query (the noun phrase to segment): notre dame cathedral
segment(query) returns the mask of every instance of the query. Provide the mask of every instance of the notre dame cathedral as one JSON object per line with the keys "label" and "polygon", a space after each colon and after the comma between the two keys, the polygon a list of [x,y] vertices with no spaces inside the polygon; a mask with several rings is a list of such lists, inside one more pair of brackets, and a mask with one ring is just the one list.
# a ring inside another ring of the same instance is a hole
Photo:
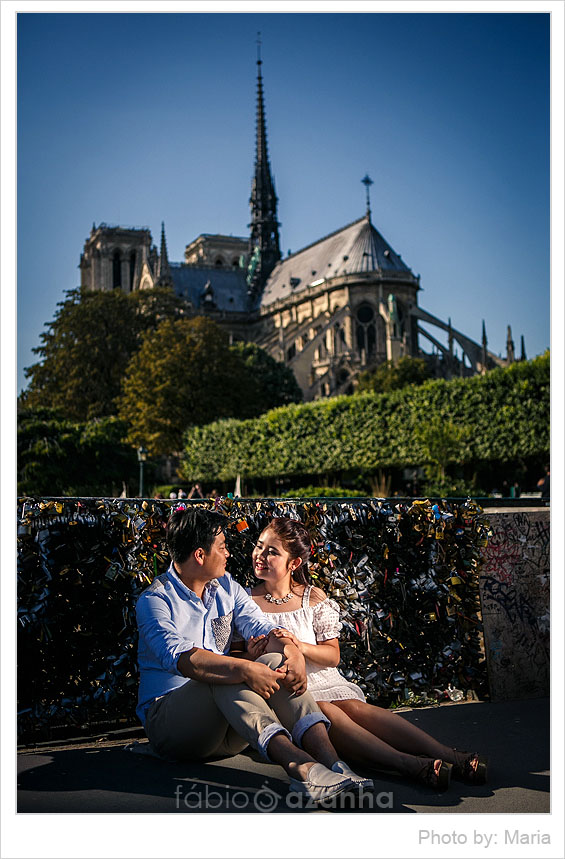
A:
{"label": "notre dame cathedral", "polygon": [[[489,351],[484,323],[480,345],[418,305],[419,280],[371,222],[369,187],[373,182],[365,175],[367,205],[365,215],[293,254],[281,259],[276,195],[268,155],[261,62],[258,58],[255,172],[251,192],[251,232],[249,238],[203,234],[186,246],[183,263],[169,262],[163,224],[159,250],[154,246],[150,230],[94,224],[80,260],[81,287],[92,290],[121,289],[128,292],[164,284],[188,301],[195,314],[209,316],[228,332],[231,340],[253,341],[292,369],[307,401],[353,391],[359,371],[405,356],[424,357],[432,366],[435,375],[448,378],[475,374],[516,360],[509,326],[505,360]],[[445,332],[442,343],[420,324]],[[421,337],[431,345],[431,354],[420,346]],[[521,360],[526,356],[522,337]]]}

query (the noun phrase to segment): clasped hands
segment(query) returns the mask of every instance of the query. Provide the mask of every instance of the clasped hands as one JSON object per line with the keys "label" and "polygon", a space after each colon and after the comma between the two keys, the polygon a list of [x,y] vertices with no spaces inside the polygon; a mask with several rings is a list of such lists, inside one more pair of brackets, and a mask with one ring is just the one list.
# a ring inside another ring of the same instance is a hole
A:
{"label": "clasped hands", "polygon": [[[279,640],[281,644],[285,646],[284,654],[285,660],[275,673],[280,676],[280,682],[290,691],[298,695],[302,694],[306,691],[307,683],[304,657],[301,651],[301,642],[291,633],[284,629],[274,629],[270,634]],[[251,637],[246,643],[246,648],[250,658],[256,660],[266,652],[269,636],[262,635],[255,637]],[[293,647],[287,648],[288,643]]]}

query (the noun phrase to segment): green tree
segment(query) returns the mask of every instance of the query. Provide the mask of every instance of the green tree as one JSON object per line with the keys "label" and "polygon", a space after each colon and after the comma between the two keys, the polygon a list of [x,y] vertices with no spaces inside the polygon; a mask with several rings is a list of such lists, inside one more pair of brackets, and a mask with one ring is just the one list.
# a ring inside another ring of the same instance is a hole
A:
{"label": "green tree", "polygon": [[112,415],[116,412],[115,399],[119,395],[126,366],[139,347],[141,335],[148,330],[154,330],[164,318],[177,318],[189,312],[189,304],[175,296],[171,290],[163,288],[126,294],[119,290],[90,292],[79,288],[66,292],[67,298],[59,303],[54,319],[40,336],[41,344],[33,350],[41,359],[24,371],[31,383],[20,399],[28,408],[55,407],[65,419],[77,421]]}
{"label": "green tree", "polygon": [[242,360],[249,372],[252,379],[256,380],[257,386],[255,397],[251,405],[254,411],[247,416],[257,416],[274,408],[292,403],[302,402],[303,398],[302,392],[291,369],[273,358],[264,350],[253,343],[236,342],[231,348]]}
{"label": "green tree", "polygon": [[238,415],[246,418],[252,410],[252,401],[256,383],[237,351],[230,349],[227,336],[213,321],[203,317],[196,317],[191,319],[165,320],[156,329],[145,334],[140,349],[132,358],[126,370],[123,385],[123,393],[119,400],[119,415],[132,426],[127,437],[132,445],[143,443],[152,454],[168,454],[181,450],[183,434],[188,426],[204,424],[216,419]]}
{"label": "green tree", "polygon": [[127,296],[133,302],[137,319],[138,329],[142,333],[148,330],[154,330],[162,321],[186,318],[192,315],[192,307],[189,302],[175,293],[173,289],[163,286],[150,289],[137,290]]}
{"label": "green tree", "polygon": [[435,415],[418,424],[414,428],[415,439],[420,445],[424,455],[428,494],[440,494],[454,490],[455,482],[447,476],[449,465],[460,464],[466,460],[467,456],[466,444],[472,434],[469,428],[457,425],[442,417]]}
{"label": "green tree", "polygon": [[419,385],[432,377],[429,368],[425,360],[421,358],[413,358],[405,355],[396,362],[388,361],[380,365],[376,369],[368,370],[360,374],[357,391],[372,391],[376,393],[384,393],[403,388],[409,385]]}
{"label": "green tree", "polygon": [[56,409],[44,408],[22,408],[18,416],[18,495],[47,496],[84,495],[113,495],[122,491],[122,481],[131,482],[136,480],[137,462],[135,454],[124,441],[126,425],[114,417],[99,419],[88,422],[73,422],[62,417]]}

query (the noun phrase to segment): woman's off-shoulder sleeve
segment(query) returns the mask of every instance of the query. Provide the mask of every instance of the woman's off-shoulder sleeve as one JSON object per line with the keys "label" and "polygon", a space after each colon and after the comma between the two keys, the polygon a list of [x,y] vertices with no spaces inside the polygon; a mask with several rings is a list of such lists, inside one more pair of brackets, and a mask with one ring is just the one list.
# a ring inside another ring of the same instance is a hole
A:
{"label": "woman's off-shoulder sleeve", "polygon": [[313,626],[317,641],[319,642],[339,637],[342,624],[339,619],[340,609],[338,603],[328,597],[314,606],[313,613]]}

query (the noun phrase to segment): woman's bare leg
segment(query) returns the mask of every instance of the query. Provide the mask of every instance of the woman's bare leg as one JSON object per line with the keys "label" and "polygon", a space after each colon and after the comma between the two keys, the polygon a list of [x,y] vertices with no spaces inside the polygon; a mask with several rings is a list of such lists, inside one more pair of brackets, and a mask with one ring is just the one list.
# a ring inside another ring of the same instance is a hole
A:
{"label": "woman's bare leg", "polygon": [[456,753],[454,749],[439,742],[431,736],[393,712],[381,708],[356,699],[349,699],[331,702],[358,725],[385,743],[397,750],[412,755],[421,755],[441,759],[449,763],[458,763],[462,753]]}
{"label": "woman's bare leg", "polygon": [[402,774],[415,778],[419,775],[430,759],[441,760],[442,756],[435,753],[427,755],[424,751],[422,756],[417,756],[398,749],[356,722],[345,712],[344,708],[337,706],[335,702],[318,701],[321,710],[331,721],[329,735],[332,743],[342,758],[347,761],[355,761],[396,770]]}

